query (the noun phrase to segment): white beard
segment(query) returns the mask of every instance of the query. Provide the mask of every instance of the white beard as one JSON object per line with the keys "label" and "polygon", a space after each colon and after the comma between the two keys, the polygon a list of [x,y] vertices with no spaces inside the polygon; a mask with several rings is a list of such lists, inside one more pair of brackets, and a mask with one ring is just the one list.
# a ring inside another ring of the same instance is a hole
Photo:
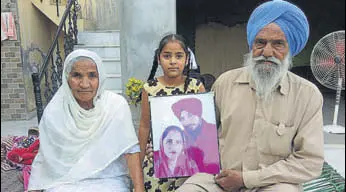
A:
{"label": "white beard", "polygon": [[[256,92],[257,96],[264,100],[266,102],[272,100],[272,95],[277,88],[281,80],[287,73],[291,65],[291,58],[289,53],[282,61],[274,57],[267,58],[263,56],[258,56],[260,57],[253,58],[252,52],[244,56],[245,60],[244,64],[248,69],[255,84]],[[272,62],[269,64],[264,62]]]}

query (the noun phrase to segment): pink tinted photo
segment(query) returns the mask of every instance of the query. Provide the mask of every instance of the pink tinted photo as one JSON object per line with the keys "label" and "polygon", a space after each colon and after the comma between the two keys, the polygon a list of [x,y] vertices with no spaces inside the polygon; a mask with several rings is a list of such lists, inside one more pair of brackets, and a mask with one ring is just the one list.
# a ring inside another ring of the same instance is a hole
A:
{"label": "pink tinted photo", "polygon": [[212,174],[218,174],[220,171],[220,161],[218,147],[218,140],[215,113],[214,94],[211,92],[202,94],[153,97],[149,99],[150,103],[154,157],[154,177],[159,178],[187,177],[200,172]]}

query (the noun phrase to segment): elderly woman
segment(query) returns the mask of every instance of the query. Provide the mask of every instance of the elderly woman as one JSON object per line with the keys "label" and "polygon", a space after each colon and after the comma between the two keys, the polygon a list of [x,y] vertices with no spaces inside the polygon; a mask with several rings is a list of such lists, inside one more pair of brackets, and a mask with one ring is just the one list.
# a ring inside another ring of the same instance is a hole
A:
{"label": "elderly woman", "polygon": [[131,191],[128,172],[133,182],[135,191],[140,192],[144,191],[142,173],[139,158],[139,150],[138,140],[132,122],[129,106],[124,98],[114,93],[104,90],[105,75],[102,69],[102,61],[96,53],[85,50],[77,50],[69,54],[64,63],[63,78],[63,83],[46,108],[39,125],[40,135],[40,146],[39,151],[32,165],[32,171],[29,183],[29,190],[44,190],[50,192],[62,191],[64,192],[71,191],[75,192],[79,191],[126,192]]}

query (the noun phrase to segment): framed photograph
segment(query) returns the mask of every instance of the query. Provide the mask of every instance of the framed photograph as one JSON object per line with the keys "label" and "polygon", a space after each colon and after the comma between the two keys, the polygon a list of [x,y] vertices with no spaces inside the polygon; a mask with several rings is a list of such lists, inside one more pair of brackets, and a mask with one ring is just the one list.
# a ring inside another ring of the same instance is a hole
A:
{"label": "framed photograph", "polygon": [[190,176],[196,173],[201,172],[212,174],[218,174],[220,171],[220,160],[218,146],[218,141],[215,112],[214,96],[213,92],[199,94],[153,97],[149,97],[151,117],[151,127],[154,153],[153,157],[154,165],[154,177],[159,178],[184,177]]}

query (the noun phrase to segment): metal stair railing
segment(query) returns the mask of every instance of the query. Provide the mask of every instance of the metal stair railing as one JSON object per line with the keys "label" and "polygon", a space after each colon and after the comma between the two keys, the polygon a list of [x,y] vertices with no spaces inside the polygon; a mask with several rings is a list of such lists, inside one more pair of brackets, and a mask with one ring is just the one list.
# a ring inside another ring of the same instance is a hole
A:
{"label": "metal stair railing", "polygon": [[[43,64],[39,68],[38,72],[32,74],[32,77],[34,92],[37,114],[38,122],[40,122],[45,106],[46,106],[62,84],[63,58],[73,51],[74,45],[78,43],[77,37],[78,33],[77,22],[77,14],[80,10],[80,6],[77,0],[69,0],[66,6],[66,9],[63,14],[60,22],[57,29],[53,42],[48,51],[47,55],[45,56]],[[62,58],[62,51],[59,45],[59,39],[63,34],[63,52],[64,56]],[[57,12],[57,16],[59,16],[59,2],[60,1],[56,0]],[[44,97],[42,97],[42,89]]]}

